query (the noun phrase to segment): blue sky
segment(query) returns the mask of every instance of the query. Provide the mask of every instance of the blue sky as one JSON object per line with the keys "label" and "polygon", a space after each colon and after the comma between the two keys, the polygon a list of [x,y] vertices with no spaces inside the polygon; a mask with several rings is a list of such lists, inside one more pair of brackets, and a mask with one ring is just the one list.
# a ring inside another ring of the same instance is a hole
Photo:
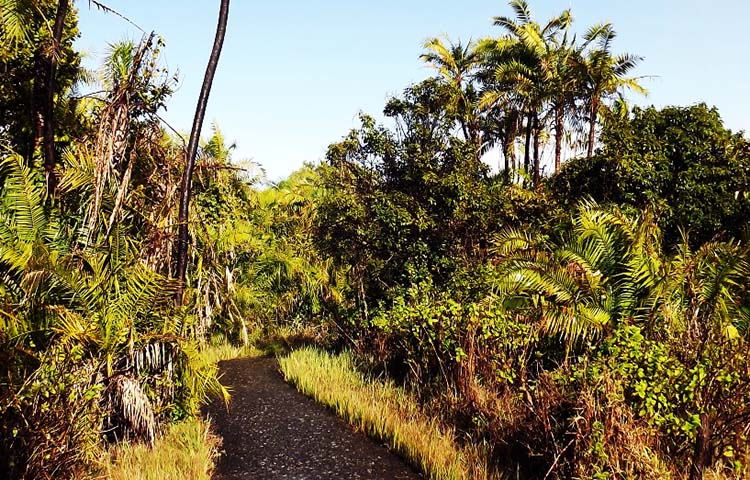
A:
{"label": "blue sky", "polygon": [[[287,175],[307,161],[321,160],[327,147],[357,125],[356,116],[361,110],[378,117],[387,98],[432,73],[418,60],[425,38],[445,34],[462,40],[500,33],[491,23],[492,16],[512,14],[503,0],[389,0],[263,1],[233,0],[224,49],[210,99],[204,134],[216,120],[228,140],[237,141],[236,159],[251,159],[263,165],[272,180]],[[647,99],[632,99],[641,104],[682,105],[705,102],[718,107],[729,129],[746,131],[750,123],[750,42],[746,40],[750,3],[744,0],[707,1],[687,0],[578,0],[574,1],[530,0],[535,17],[540,22],[571,6],[579,32],[600,21],[612,21],[619,34],[614,51],[625,51],[646,57],[636,74],[654,76],[644,82],[651,93]],[[166,40],[163,58],[169,68],[180,72],[180,84],[164,117],[179,130],[189,130],[215,28],[219,0],[186,2],[106,0],[106,4],[123,14],[148,31],[154,30]],[[90,8],[83,0],[79,3],[81,38],[77,45],[90,55],[89,66],[95,65],[109,43],[125,38],[140,39],[141,33],[119,18]]]}

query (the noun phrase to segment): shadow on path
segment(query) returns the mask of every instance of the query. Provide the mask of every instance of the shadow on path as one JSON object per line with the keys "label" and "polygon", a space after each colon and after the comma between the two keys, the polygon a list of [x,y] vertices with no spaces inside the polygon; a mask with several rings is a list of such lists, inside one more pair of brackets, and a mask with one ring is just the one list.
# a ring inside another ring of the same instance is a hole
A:
{"label": "shadow on path", "polygon": [[215,478],[221,480],[248,479],[399,479],[418,479],[422,477],[386,448],[354,430],[345,422],[324,407],[301,394],[283,381],[274,358],[252,358],[221,362],[222,383],[231,386],[232,402],[229,413],[220,402],[215,402],[206,409],[218,433],[223,439],[222,454],[218,462]]}

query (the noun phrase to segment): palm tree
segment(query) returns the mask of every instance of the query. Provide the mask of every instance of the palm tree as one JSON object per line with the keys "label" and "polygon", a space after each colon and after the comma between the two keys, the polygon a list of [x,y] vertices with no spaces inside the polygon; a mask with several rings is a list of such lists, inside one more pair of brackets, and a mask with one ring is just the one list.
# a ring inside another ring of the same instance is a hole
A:
{"label": "palm tree", "polygon": [[[47,184],[48,194],[53,195],[56,182],[56,175],[55,171],[56,161],[54,123],[55,96],[58,91],[57,73],[58,65],[63,53],[65,23],[70,13],[71,0],[60,0],[55,3],[32,2],[21,0],[0,0],[0,40],[16,46],[20,41],[35,44],[34,61],[36,77],[31,100],[31,113],[36,124],[34,135],[34,149],[41,143]],[[54,21],[51,26],[46,19],[44,10],[54,11]],[[44,28],[46,35],[34,36],[36,28]]]}
{"label": "palm tree", "polygon": [[600,110],[606,100],[629,89],[643,95],[647,95],[647,90],[639,82],[639,78],[627,77],[628,73],[636,67],[643,58],[627,53],[613,56],[611,49],[616,33],[610,23],[604,23],[590,28],[584,37],[584,48],[592,44],[597,47],[576,58],[578,74],[581,80],[581,94],[586,104],[589,125],[587,158],[592,157],[594,149],[596,125]]}
{"label": "palm tree", "polygon": [[439,75],[451,88],[454,95],[455,103],[454,107],[458,115],[464,137],[479,149],[481,145],[481,140],[479,132],[479,119],[476,110],[476,95],[472,83],[472,74],[479,64],[481,59],[475,48],[474,42],[469,41],[466,45],[449,41],[447,46],[440,38],[432,38],[425,42],[424,47],[427,51],[419,57],[438,71]]}
{"label": "palm tree", "polygon": [[191,192],[191,184],[200,137],[203,122],[210,92],[223,45],[228,20],[230,0],[221,0],[218,21],[214,43],[209,59],[199,97],[190,137],[186,153],[185,167],[180,188],[180,202],[178,214],[178,229],[176,278],[180,281],[176,296],[176,302],[181,304],[186,278],[189,228],[188,230],[189,207]]}
{"label": "palm tree", "polygon": [[531,234],[509,228],[495,237],[493,252],[498,257],[500,276],[496,287],[513,311],[525,311],[527,316],[538,320],[542,331],[548,335],[561,337],[566,343],[573,345],[603,337],[625,319],[650,326],[651,293],[664,276],[664,263],[660,254],[660,235],[658,227],[649,215],[632,220],[615,211],[606,211],[591,203],[582,205],[574,219],[574,228],[571,236],[558,245],[548,243]]}
{"label": "palm tree", "polygon": [[530,145],[532,138],[534,143],[533,152],[534,165],[533,170],[534,185],[540,185],[540,153],[539,148],[540,134],[546,123],[547,108],[551,105],[554,112],[556,135],[556,165],[559,164],[566,110],[571,103],[568,98],[573,90],[568,67],[569,46],[566,34],[572,23],[572,15],[569,9],[551,19],[543,26],[533,21],[530,9],[525,0],[511,0],[510,5],[516,13],[516,18],[495,17],[494,24],[503,28],[514,45],[514,55],[505,62],[497,66],[495,71],[496,79],[502,83],[511,82],[512,90],[507,94],[518,97],[517,103],[521,104],[526,117],[526,149],[525,164],[529,165]]}
{"label": "palm tree", "polygon": [[[5,182],[0,198],[0,292],[0,353],[5,349],[24,351],[23,357],[43,361],[43,356],[59,347],[66,350],[79,349],[86,353],[88,374],[104,387],[102,394],[113,425],[125,433],[153,442],[157,418],[153,408],[153,402],[164,404],[176,401],[174,388],[149,399],[141,387],[145,384],[155,385],[157,375],[200,396],[209,392],[227,398],[227,392],[219,383],[215,373],[199,364],[190,341],[184,335],[185,324],[171,313],[175,282],[149,270],[135,258],[140,246],[126,238],[125,229],[118,226],[105,245],[81,250],[72,247],[65,241],[59,220],[44,209],[44,192],[38,185],[32,171],[20,156],[11,152],[0,160],[0,174]],[[2,368],[17,368],[14,364]],[[6,384],[3,388],[16,388]]]}
{"label": "palm tree", "polygon": [[[521,105],[517,102],[518,98],[510,94],[513,90],[513,84],[505,79],[498,79],[496,73],[497,66],[505,63],[513,58],[514,54],[513,49],[517,43],[507,38],[488,38],[478,41],[476,51],[481,57],[480,68],[476,75],[481,85],[481,94],[478,107],[486,112],[486,125],[490,133],[490,142],[501,145],[506,173],[517,169],[516,159],[516,149],[515,144],[522,125]],[[528,168],[528,161],[525,166]]]}

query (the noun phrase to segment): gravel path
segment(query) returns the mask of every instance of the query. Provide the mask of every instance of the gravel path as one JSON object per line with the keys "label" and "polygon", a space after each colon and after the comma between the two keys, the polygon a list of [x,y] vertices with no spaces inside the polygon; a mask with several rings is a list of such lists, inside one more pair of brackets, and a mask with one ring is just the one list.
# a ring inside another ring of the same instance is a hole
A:
{"label": "gravel path", "polygon": [[215,478],[222,480],[249,479],[388,479],[409,480],[422,478],[386,448],[354,430],[345,422],[323,407],[298,392],[283,381],[276,360],[271,358],[254,358],[233,360],[219,363],[224,376],[221,381],[232,388],[232,404],[228,413],[222,404],[214,403],[206,410],[223,440],[222,455],[218,462]]}

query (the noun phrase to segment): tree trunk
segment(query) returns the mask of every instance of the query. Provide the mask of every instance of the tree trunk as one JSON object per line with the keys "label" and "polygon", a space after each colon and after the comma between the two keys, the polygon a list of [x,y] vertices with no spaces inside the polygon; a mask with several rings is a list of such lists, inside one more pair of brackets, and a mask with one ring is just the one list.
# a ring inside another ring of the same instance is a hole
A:
{"label": "tree trunk", "polygon": [[711,427],[708,414],[703,413],[700,418],[701,424],[698,433],[694,450],[693,458],[690,476],[690,480],[702,480],[704,469],[711,463]]}
{"label": "tree trunk", "polygon": [[56,87],[56,75],[58,60],[60,55],[65,19],[69,10],[69,0],[59,0],[53,30],[52,44],[48,56],[44,90],[45,95],[42,109],[43,139],[43,147],[44,163],[46,175],[47,191],[50,198],[54,193],[57,182],[55,171],[56,159],[54,144],[54,98]]}
{"label": "tree trunk", "polygon": [[515,142],[518,132],[518,115],[514,113],[509,115],[506,121],[506,148],[505,153],[506,157],[509,161],[511,170],[516,170],[516,157]]}
{"label": "tree trunk", "polygon": [[539,188],[540,184],[540,161],[539,140],[540,128],[538,115],[534,113],[533,122],[533,132],[534,154],[533,185],[534,183],[535,188]]}
{"label": "tree trunk", "polygon": [[[504,171],[505,175],[509,175],[511,171],[510,166],[510,156],[508,150],[509,149],[507,141],[507,134],[502,143],[502,153],[504,161]],[[499,169],[499,162],[498,167]]]}
{"label": "tree trunk", "polygon": [[189,234],[188,224],[192,177],[203,122],[210,92],[218,63],[223,45],[229,13],[230,0],[221,0],[219,15],[215,38],[199,97],[185,159],[185,167],[181,183],[180,194],[180,202],[178,216],[177,264],[175,277],[179,280],[176,296],[176,301],[178,305],[182,304],[187,271]]}
{"label": "tree trunk", "polygon": [[44,136],[44,101],[46,93],[46,77],[49,72],[49,67],[48,58],[45,54],[44,47],[39,45],[34,55],[34,77],[30,100],[30,124],[33,128],[26,160],[27,166],[32,168],[35,154],[40,147]]}
{"label": "tree trunk", "polygon": [[561,166],[561,159],[564,129],[564,124],[563,109],[561,105],[558,105],[555,109],[555,173],[559,173]]}
{"label": "tree trunk", "polygon": [[466,123],[464,119],[463,118],[459,120],[464,138],[465,141],[468,142],[470,141],[470,138]]}
{"label": "tree trunk", "polygon": [[531,141],[532,136],[533,116],[532,114],[529,114],[527,118],[526,131],[525,147],[524,158],[524,168],[527,173],[530,171]]}
{"label": "tree trunk", "polygon": [[589,115],[590,115],[589,129],[588,140],[588,147],[587,158],[592,158],[594,150],[595,134],[597,117],[598,105],[598,99],[592,98],[590,105]]}

